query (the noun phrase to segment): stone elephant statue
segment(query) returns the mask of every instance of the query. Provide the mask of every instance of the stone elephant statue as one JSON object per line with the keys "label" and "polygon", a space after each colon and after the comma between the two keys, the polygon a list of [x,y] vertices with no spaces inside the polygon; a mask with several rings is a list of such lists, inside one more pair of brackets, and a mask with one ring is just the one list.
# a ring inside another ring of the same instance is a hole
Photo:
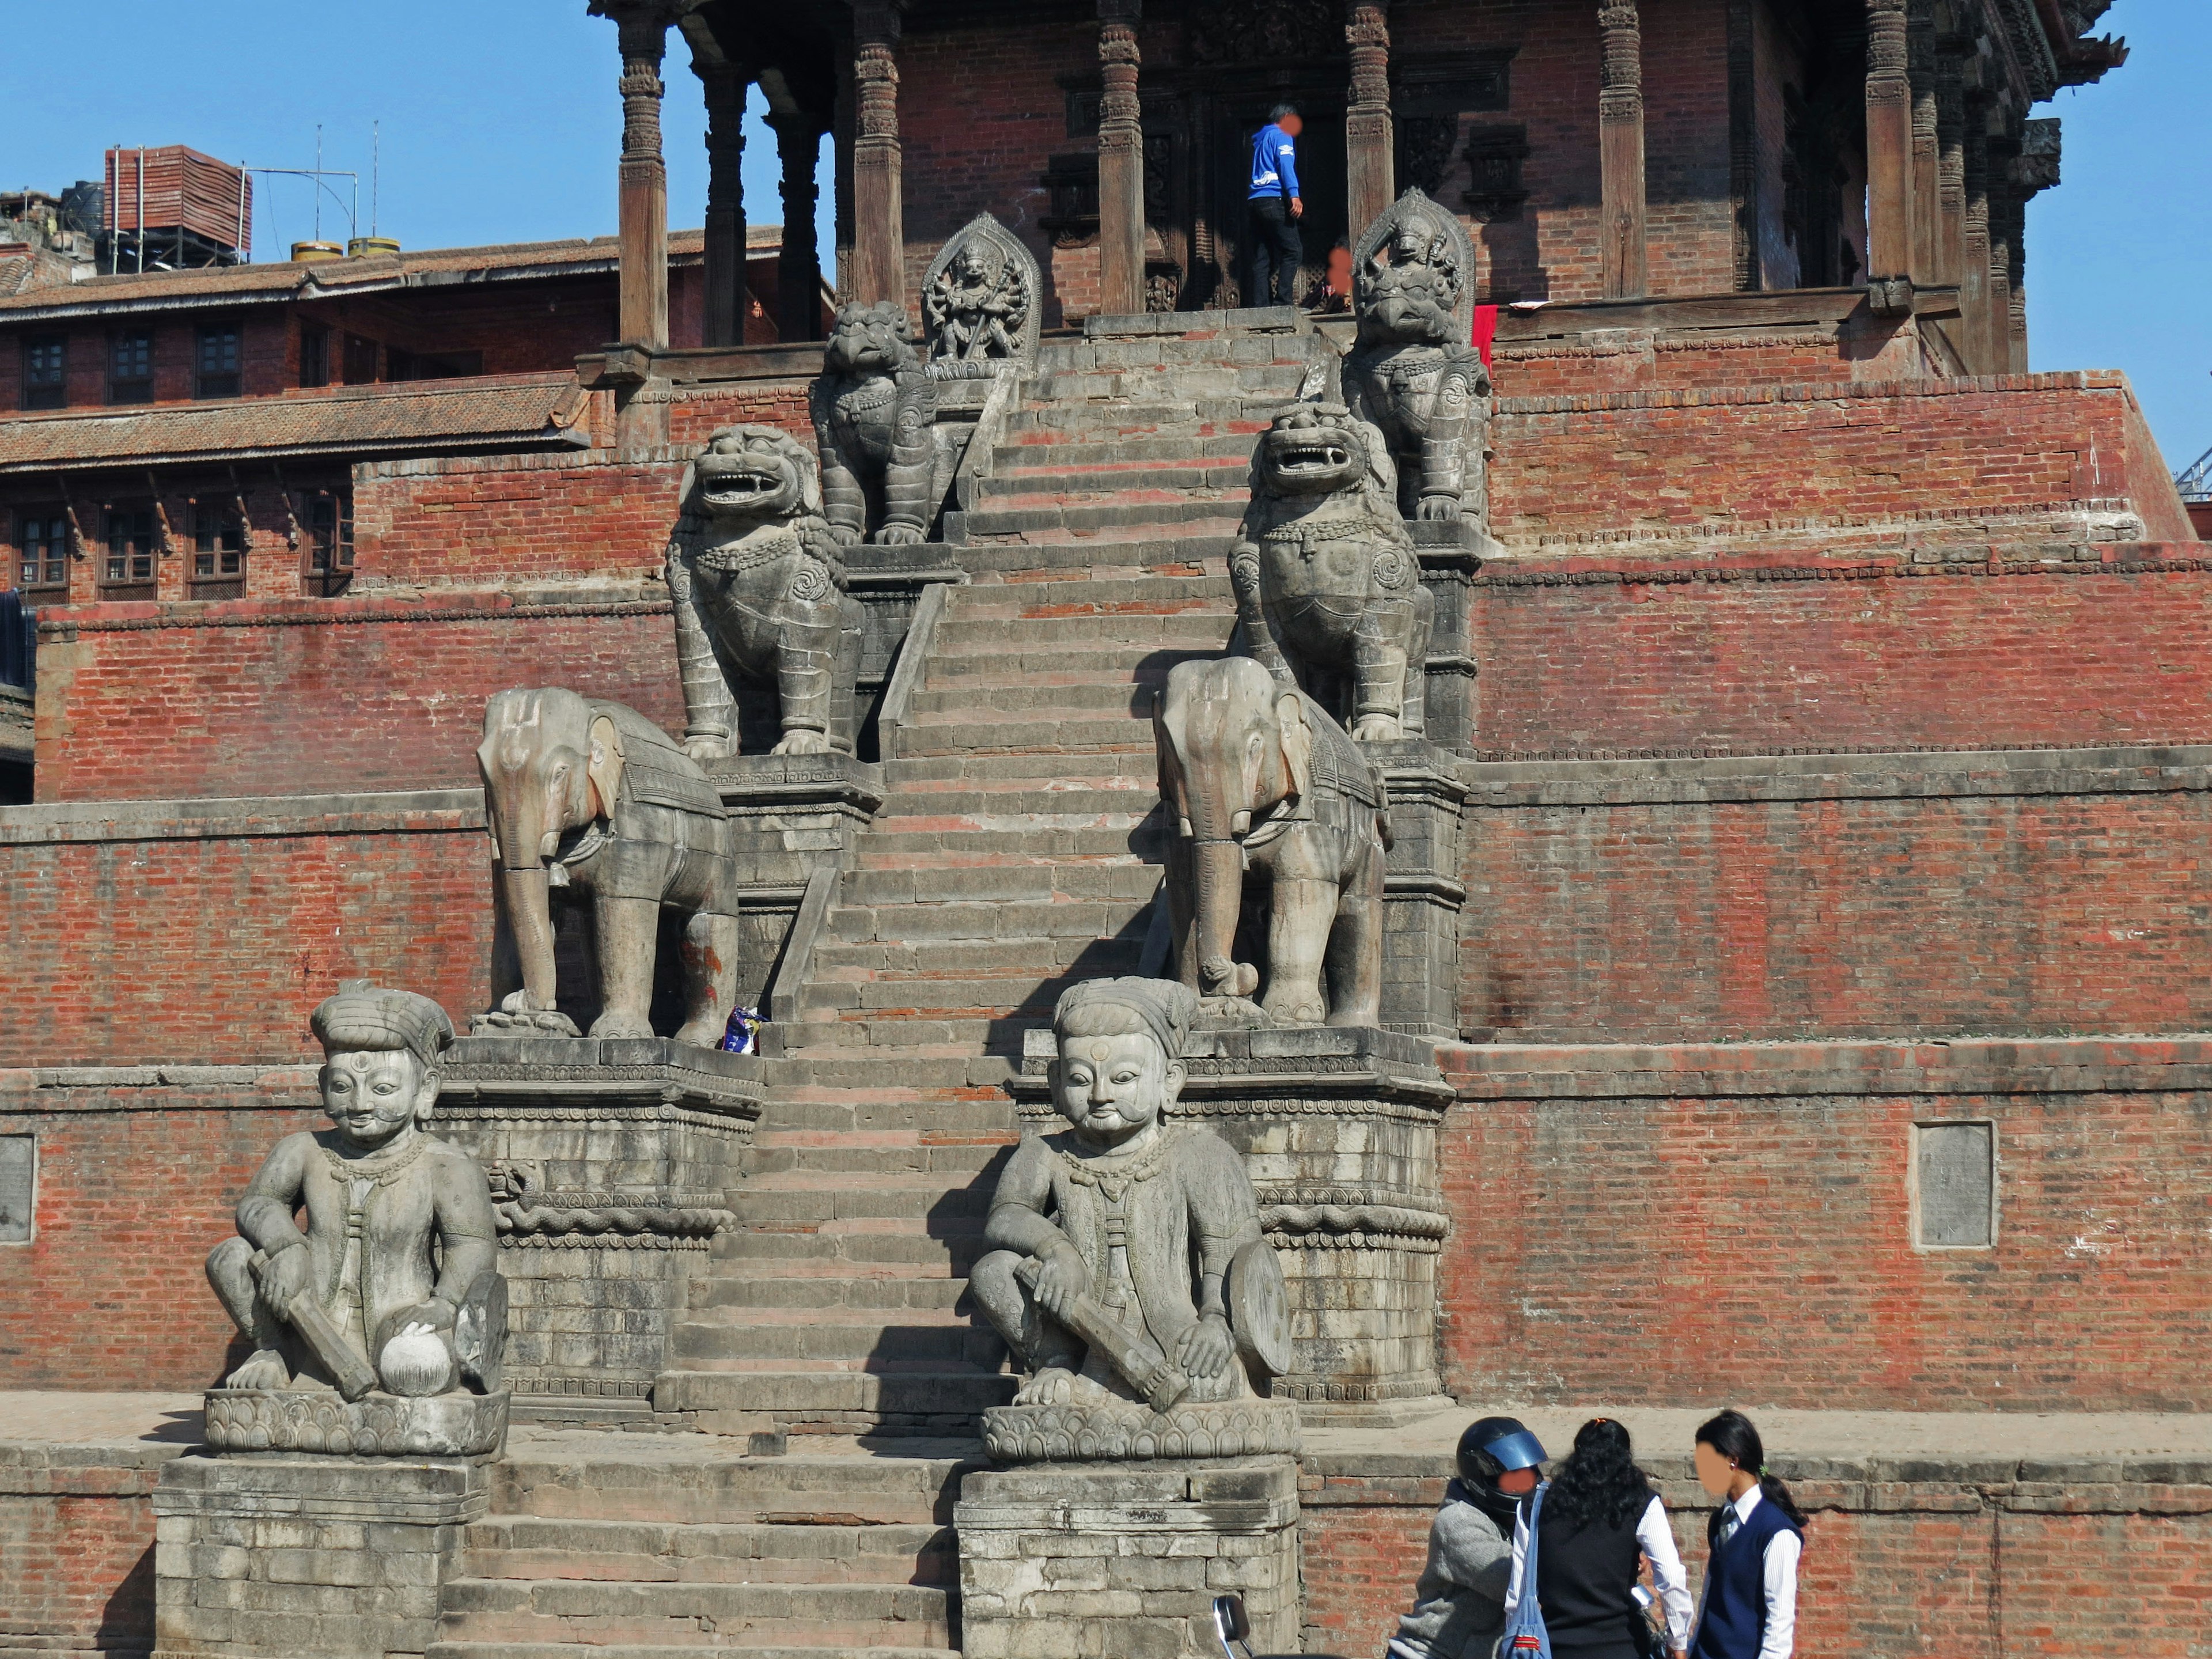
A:
{"label": "stone elephant statue", "polygon": [[[1378,1025],[1380,1019],[1385,864],[1389,836],[1380,782],[1364,752],[1316,702],[1248,657],[1180,663],[1156,697],[1154,717],[1161,795],[1170,819],[1164,885],[1176,975],[1203,995],[1232,1007],[1259,994],[1259,1012],[1282,1024]],[[1264,888],[1267,929],[1265,968],[1233,959],[1248,875]]]}
{"label": "stone elephant statue", "polygon": [[1248,507],[1229,563],[1240,617],[1230,649],[1258,660],[1280,681],[1308,691],[1361,742],[1396,740],[1425,730],[1425,665],[1434,615],[1434,599],[1420,581],[1418,555],[1396,508],[1395,472],[1379,433],[1339,405],[1302,404],[1279,416],[1255,444]]}
{"label": "stone elephant statue", "polygon": [[682,951],[686,1017],[676,1040],[704,1048],[719,1043],[735,1000],[739,937],[731,826],[717,789],[670,737],[629,707],[553,688],[501,691],[488,702],[479,754],[495,872],[494,1012],[477,1022],[479,1028],[532,1028],[575,1036],[575,1024],[556,1009],[552,890],[564,890],[573,902],[588,900],[602,1011],[589,1032],[594,1038],[648,1037],[660,913],[665,907],[687,917]]}

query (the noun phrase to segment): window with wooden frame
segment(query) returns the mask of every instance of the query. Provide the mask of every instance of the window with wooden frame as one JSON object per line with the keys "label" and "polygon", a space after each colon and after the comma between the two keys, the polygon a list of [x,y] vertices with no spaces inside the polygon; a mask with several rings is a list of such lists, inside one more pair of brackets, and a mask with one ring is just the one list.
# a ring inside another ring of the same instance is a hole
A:
{"label": "window with wooden frame", "polygon": [[201,599],[235,599],[244,596],[246,532],[243,516],[235,503],[216,500],[195,500],[192,505],[192,564],[191,573],[191,597]]}
{"label": "window with wooden frame", "polygon": [[117,404],[151,403],[154,394],[152,331],[146,329],[130,329],[112,335],[109,344],[108,403]]}
{"label": "window with wooden frame", "polygon": [[31,336],[24,338],[21,347],[21,408],[27,410],[59,409],[66,404],[66,343],[64,336]]}
{"label": "window with wooden frame", "polygon": [[159,545],[156,514],[151,507],[111,507],[105,514],[104,534],[105,548],[101,568],[102,598],[112,599],[155,598]]}
{"label": "window with wooden frame", "polygon": [[379,343],[375,339],[348,332],[343,337],[343,380],[348,385],[370,384],[378,380]]}
{"label": "window with wooden frame", "polygon": [[330,334],[327,328],[304,325],[301,330],[299,356],[299,385],[303,388],[318,388],[330,384]]}
{"label": "window with wooden frame", "polygon": [[196,396],[202,398],[235,398],[240,393],[240,328],[234,321],[199,325],[196,331]]}
{"label": "window with wooden frame", "polygon": [[306,497],[301,522],[303,533],[303,579],[309,595],[334,596],[344,592],[353,574],[354,558],[352,509],[349,495],[321,491]]}
{"label": "window with wooden frame", "polygon": [[19,517],[16,528],[20,586],[25,590],[40,590],[51,595],[55,590],[66,591],[69,571],[69,539],[67,514],[58,509],[35,509]]}

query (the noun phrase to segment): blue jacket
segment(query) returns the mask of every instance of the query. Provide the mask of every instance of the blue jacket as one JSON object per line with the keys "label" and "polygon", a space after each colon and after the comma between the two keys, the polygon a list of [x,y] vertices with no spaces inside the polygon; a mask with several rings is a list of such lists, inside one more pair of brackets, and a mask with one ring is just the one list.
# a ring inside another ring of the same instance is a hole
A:
{"label": "blue jacket", "polygon": [[1279,126],[1271,123],[1262,128],[1255,139],[1252,158],[1249,196],[1254,199],[1276,195],[1286,200],[1301,195],[1295,165],[1295,147],[1292,139]]}
{"label": "blue jacket", "polygon": [[1688,1650],[1692,1659],[1757,1659],[1767,1616],[1763,1570],[1767,1545],[1778,1532],[1800,1530],[1771,1500],[1760,1501],[1724,1546],[1715,1543],[1728,1506],[1715,1511],[1708,1522],[1708,1543],[1712,1545],[1698,1623]]}

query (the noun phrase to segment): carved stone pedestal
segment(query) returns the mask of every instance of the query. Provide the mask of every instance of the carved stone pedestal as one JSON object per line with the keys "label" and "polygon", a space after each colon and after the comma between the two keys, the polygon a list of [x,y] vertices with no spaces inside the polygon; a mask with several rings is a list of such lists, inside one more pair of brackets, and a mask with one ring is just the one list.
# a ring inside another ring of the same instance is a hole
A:
{"label": "carved stone pedestal", "polygon": [[1470,757],[1474,751],[1478,713],[1477,663],[1473,653],[1469,599],[1471,580],[1498,545],[1474,520],[1406,521],[1416,547],[1422,583],[1434,600],[1433,619],[1425,670],[1426,736],[1431,743]]}
{"label": "carved stone pedestal", "polygon": [[165,1465],[152,1499],[156,1520],[155,1659],[385,1659],[388,1654],[422,1653],[435,1638],[441,1588],[457,1568],[463,1528],[489,1510],[488,1466],[476,1460],[273,1455],[182,1456]]}
{"label": "carved stone pedestal", "polygon": [[[1297,1401],[1305,1424],[1389,1426],[1447,1408],[1435,1362],[1436,1261],[1449,1227],[1437,1175],[1436,1133],[1454,1093],[1435,1066],[1431,1044],[1401,1033],[1363,1028],[1199,1029],[1182,1049],[1188,1079],[1170,1116],[1204,1121],[1243,1153],[1288,1285],[1293,1347],[1292,1370],[1274,1382],[1275,1395]],[[1045,1079],[1054,1042],[1047,1030],[1028,1034],[1022,1074],[1013,1085],[1026,1125],[1054,1127]]]}
{"label": "carved stone pedestal", "polygon": [[672,1319],[714,1234],[728,1224],[727,1191],[740,1177],[739,1157],[763,1100],[763,1060],[658,1040],[467,1037],[447,1050],[436,1121],[442,1134],[480,1159],[490,1172],[510,1308],[505,1379],[518,1419],[586,1420],[648,1413],[653,1378],[665,1366]]}
{"label": "carved stone pedestal", "polygon": [[1468,791],[1451,753],[1424,739],[1366,744],[1382,781],[1393,838],[1387,864],[1382,1007],[1385,1027],[1433,1041],[1487,1040],[1488,1031],[1463,1033],[1459,1024],[1460,932],[1467,896],[1462,866],[1463,811]]}
{"label": "carved stone pedestal", "polygon": [[1257,1653],[1295,1651],[1299,1627],[1297,1464],[1279,1455],[1215,1461],[1044,1465],[974,1473],[965,1478],[954,1519],[959,1543],[963,1654],[969,1659],[1192,1659],[1220,1652],[1212,1633],[1211,1598],[1232,1590],[1244,1597]]}

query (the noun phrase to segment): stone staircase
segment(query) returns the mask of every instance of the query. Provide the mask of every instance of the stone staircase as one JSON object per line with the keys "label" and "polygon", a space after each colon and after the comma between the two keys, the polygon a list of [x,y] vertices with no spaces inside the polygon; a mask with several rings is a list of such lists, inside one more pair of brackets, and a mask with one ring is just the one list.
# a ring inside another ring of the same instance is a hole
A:
{"label": "stone staircase", "polygon": [[[998,1164],[1019,1136],[1004,1083],[1018,1060],[1021,1037],[1074,979],[1138,970],[1160,854],[1149,700],[1173,663],[1222,649],[1234,618],[1224,559],[1243,507],[1252,437],[1299,388],[1310,342],[1288,311],[1236,315],[1206,336],[1102,333],[1045,344],[1035,383],[946,540],[972,582],[951,590],[885,776],[887,799],[859,842],[782,1045],[781,1079],[731,1204],[738,1216],[692,1281],[655,1411],[711,1435],[532,1436],[501,1465],[492,1516],[469,1528],[465,1577],[447,1587],[438,1659],[543,1659],[588,1644],[617,1659],[665,1659],[706,1646],[757,1656],[829,1650],[933,1655],[957,1644],[957,1556],[947,1522],[980,1409],[1012,1396],[1002,1345],[973,1319],[964,1297]],[[736,1434],[786,1431],[789,1456],[736,1456]]]}
{"label": "stone staircase", "polygon": [[665,1659],[709,1650],[752,1659],[863,1650],[896,1659],[947,1659],[956,1650],[957,1558],[949,1524],[964,1464],[954,1449],[915,1445],[904,1455],[872,1455],[824,1436],[802,1455],[740,1456],[729,1439],[693,1435],[523,1432],[495,1470],[491,1515],[466,1528],[459,1576],[443,1587],[440,1633],[425,1659],[551,1659],[587,1649],[609,1659]]}

